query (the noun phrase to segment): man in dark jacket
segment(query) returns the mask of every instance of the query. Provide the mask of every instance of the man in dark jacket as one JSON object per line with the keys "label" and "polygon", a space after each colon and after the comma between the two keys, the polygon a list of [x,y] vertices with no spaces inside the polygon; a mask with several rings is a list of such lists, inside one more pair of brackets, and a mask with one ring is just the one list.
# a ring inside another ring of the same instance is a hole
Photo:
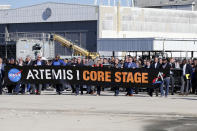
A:
{"label": "man in dark jacket", "polygon": [[38,55],[36,60],[34,61],[33,62],[33,66],[45,66],[46,65],[46,61],[42,60],[42,56],[40,55]]}
{"label": "man in dark jacket", "polygon": [[156,57],[155,56],[154,61],[151,65],[150,68],[153,69],[157,69],[161,68],[161,64],[159,62],[158,58]]}
{"label": "man in dark jacket", "polygon": [[[81,95],[83,95],[83,85],[75,85],[75,91],[76,95],[79,95],[79,90],[81,90]],[[78,57],[77,60],[77,62],[72,64],[72,66],[80,67],[84,66],[81,60],[81,57]]]}
{"label": "man in dark jacket", "polygon": [[33,62],[30,56],[28,55],[25,60],[24,65],[27,66],[32,66],[33,64]]}
{"label": "man in dark jacket", "polygon": [[182,71],[183,71],[181,79],[182,83],[181,90],[181,95],[184,95],[184,91],[186,96],[187,95],[189,94],[189,87],[191,82],[190,82],[193,70],[192,72],[192,68],[190,64],[188,64],[186,59],[184,59],[181,66]]}
{"label": "man in dark jacket", "polygon": [[[154,89],[156,92],[156,96],[158,96],[160,85],[159,83],[155,84],[154,83],[154,87],[150,87],[148,90],[149,95],[152,97],[153,95]],[[160,69],[161,68],[161,64],[160,64],[157,56],[156,58],[155,56],[154,61],[150,66],[151,69]]]}
{"label": "man in dark jacket", "polygon": [[[119,59],[117,58],[115,58],[115,61],[112,65],[113,68],[115,68],[119,69],[123,66],[119,63]],[[119,94],[119,86],[115,85],[114,88],[114,96],[118,96]]]}
{"label": "man in dark jacket", "polygon": [[175,69],[175,63],[173,62],[175,62],[174,58],[170,58],[170,63],[169,63],[171,68],[170,69],[170,76],[171,90],[171,95],[174,95],[174,84],[175,82],[173,69]]}
{"label": "man in dark jacket", "polygon": [[[7,84],[8,92],[8,94],[12,94],[14,89],[15,89],[17,84],[15,83],[11,84]],[[16,62],[14,58],[12,58],[8,61],[10,62],[7,64],[5,65],[12,66],[16,66]]]}

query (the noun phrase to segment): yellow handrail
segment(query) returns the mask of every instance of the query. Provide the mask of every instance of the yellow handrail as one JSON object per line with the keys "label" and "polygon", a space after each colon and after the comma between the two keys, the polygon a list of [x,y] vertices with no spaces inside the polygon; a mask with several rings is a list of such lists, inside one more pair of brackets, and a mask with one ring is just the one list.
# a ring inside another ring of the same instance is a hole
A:
{"label": "yellow handrail", "polygon": [[56,34],[53,35],[53,40],[54,40],[62,44],[62,45],[68,47],[66,48],[71,48],[75,51],[83,55],[84,56],[89,56],[93,58],[99,57],[99,54],[97,53],[92,53],[87,50],[82,48],[77,45],[76,45],[72,42],[61,36]]}

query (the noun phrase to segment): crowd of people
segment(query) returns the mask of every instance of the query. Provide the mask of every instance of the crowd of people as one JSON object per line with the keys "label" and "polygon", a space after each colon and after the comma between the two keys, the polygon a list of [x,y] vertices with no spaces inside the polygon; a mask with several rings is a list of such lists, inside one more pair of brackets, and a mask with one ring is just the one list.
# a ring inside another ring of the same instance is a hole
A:
{"label": "crowd of people", "polygon": [[[197,59],[186,59],[180,60],[172,58],[160,58],[155,56],[153,59],[144,59],[128,56],[123,59],[119,59],[114,57],[108,58],[99,58],[95,59],[79,57],[75,58],[67,59],[60,59],[60,56],[57,55],[54,60],[42,60],[42,56],[38,54],[36,60],[32,60],[28,55],[24,61],[21,57],[17,60],[13,59],[14,58],[8,59],[4,59],[0,58],[0,94],[16,94],[14,95],[21,94],[35,94],[40,95],[42,91],[49,87],[55,88],[57,93],[57,94],[61,95],[64,90],[66,86],[70,86],[73,94],[77,95],[81,94],[82,96],[85,89],[87,94],[92,94],[96,93],[98,96],[101,95],[101,91],[107,87],[84,85],[70,85],[66,82],[52,85],[47,84],[30,84],[26,83],[8,84],[4,80],[4,69],[6,65],[30,66],[42,66],[46,65],[51,66],[84,66],[99,67],[103,67],[108,66],[106,67],[121,68],[133,68],[131,69],[139,68],[162,69],[169,69],[170,71],[168,75],[163,78],[161,82],[153,85],[153,87],[147,89],[148,95],[153,96],[154,91],[158,97],[159,93],[162,97],[166,97],[170,94],[174,96],[176,84],[175,84],[178,80],[181,84],[178,85],[178,91],[180,95],[187,95],[192,93],[195,94],[197,93]],[[114,91],[114,95],[118,97],[120,88],[126,89],[125,96],[133,96],[135,92],[137,95],[140,88],[133,88],[121,87],[115,86],[117,87],[108,87]],[[177,70],[181,71],[181,72],[177,78],[175,75],[174,70],[178,69]],[[177,80],[178,77],[181,79]]]}

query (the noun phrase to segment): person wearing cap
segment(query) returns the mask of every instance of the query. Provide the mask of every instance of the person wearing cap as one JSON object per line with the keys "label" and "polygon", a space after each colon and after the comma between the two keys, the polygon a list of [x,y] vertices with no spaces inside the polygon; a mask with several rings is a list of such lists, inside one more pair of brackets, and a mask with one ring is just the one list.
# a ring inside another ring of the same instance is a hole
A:
{"label": "person wearing cap", "polygon": [[[33,66],[45,66],[46,64],[46,63],[43,59],[42,61],[42,56],[40,55],[38,55],[36,60],[33,62]],[[42,84],[35,84],[35,85],[32,91],[33,91],[33,94],[37,93],[36,94],[36,95],[40,95],[41,94]]]}
{"label": "person wearing cap", "polygon": [[160,87],[161,97],[163,97],[164,95],[164,86],[165,84],[165,97],[169,96],[168,95],[169,90],[170,78],[170,69],[171,67],[166,58],[163,58],[162,61],[163,61],[162,64],[161,69],[168,70],[168,73],[167,71],[164,77],[163,81]]}

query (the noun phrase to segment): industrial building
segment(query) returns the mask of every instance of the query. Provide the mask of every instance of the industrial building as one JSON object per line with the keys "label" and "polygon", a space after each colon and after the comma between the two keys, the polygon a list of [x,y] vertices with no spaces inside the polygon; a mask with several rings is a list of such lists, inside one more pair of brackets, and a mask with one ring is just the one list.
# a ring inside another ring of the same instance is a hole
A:
{"label": "industrial building", "polygon": [[107,6],[87,5],[60,3],[54,3],[50,2],[21,8],[13,9],[0,10],[0,57],[12,57],[16,58],[23,57],[27,55],[35,56],[35,52],[33,48],[36,44],[41,46],[42,55],[46,58],[51,58],[58,54],[62,56],[70,56],[73,51],[55,41],[51,40],[51,34],[58,34],[91,52],[98,52],[102,56],[109,56],[113,55],[118,56],[123,56],[129,52],[134,53],[138,55],[154,53],[163,53],[167,52],[166,55],[176,57],[197,57],[197,46],[196,42],[197,38],[197,14],[195,11],[169,10],[164,10],[145,8],[139,8],[116,6]]}

